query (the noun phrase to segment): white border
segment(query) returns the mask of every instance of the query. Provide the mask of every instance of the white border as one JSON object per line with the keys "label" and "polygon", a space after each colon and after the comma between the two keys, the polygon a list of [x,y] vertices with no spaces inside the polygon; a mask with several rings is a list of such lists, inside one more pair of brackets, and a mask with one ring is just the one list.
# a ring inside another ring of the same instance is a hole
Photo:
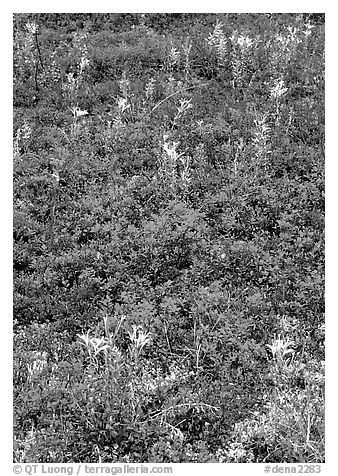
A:
{"label": "white border", "polygon": [[[17,1],[2,4],[0,17],[2,81],[1,128],[3,140],[0,162],[1,224],[1,304],[2,314],[0,319],[2,340],[1,351],[1,380],[3,384],[1,388],[2,406],[1,445],[2,463],[9,463],[8,472],[3,470],[3,474],[12,474],[12,336],[11,329],[12,307],[12,161],[12,25],[12,13],[17,12],[54,12],[58,13],[93,12],[154,12],[202,12],[256,13],[263,12],[326,12],[326,247],[327,263],[326,267],[327,367],[326,385],[327,389],[326,424],[327,429],[326,450],[327,461],[323,474],[335,474],[333,467],[336,457],[337,400],[337,370],[335,349],[337,336],[337,316],[335,299],[337,292],[337,255],[338,237],[336,224],[338,219],[337,210],[337,170],[338,152],[336,142],[338,124],[337,115],[337,89],[338,85],[337,64],[337,12],[333,1],[293,1],[275,2],[267,1],[251,2],[238,0],[234,3],[212,2],[203,3],[174,1],[170,2],[131,2],[127,0],[120,2],[96,1],[94,10],[92,2],[71,2],[62,0],[54,4],[40,1],[31,2]],[[261,465],[228,465],[222,468],[222,473],[240,474],[240,466],[245,474],[264,474]],[[192,471],[205,471],[200,465],[175,465],[174,474],[181,474]],[[217,474],[217,465],[213,465],[211,470]]]}
{"label": "white border", "polygon": [[299,0],[296,2],[291,0],[287,0],[280,2],[263,0],[252,2],[245,0],[236,0],[236,2],[223,2],[212,0],[207,2],[198,2],[191,0],[182,2],[178,0],[157,2],[151,1],[144,1],[140,2],[125,0],[122,2],[116,2],[97,0],[94,5],[92,2],[78,2],[62,0],[54,3],[39,1],[28,2],[15,0],[4,7],[12,12],[25,13],[36,12],[77,13],[103,13],[108,12],[121,13],[125,12],[138,13],[156,12],[161,13],[169,12],[176,13],[188,13],[193,12],[199,13],[270,13],[274,12],[279,13],[314,13],[327,11],[330,3],[325,1],[321,2],[310,0]]}

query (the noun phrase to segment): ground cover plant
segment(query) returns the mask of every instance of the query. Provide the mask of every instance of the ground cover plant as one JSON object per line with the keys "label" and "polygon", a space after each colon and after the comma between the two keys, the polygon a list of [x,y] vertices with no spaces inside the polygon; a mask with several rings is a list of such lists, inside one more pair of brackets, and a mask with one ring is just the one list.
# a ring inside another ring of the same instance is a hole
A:
{"label": "ground cover plant", "polygon": [[18,14],[14,15],[14,140],[14,255],[14,458],[15,462],[225,462],[324,462],[324,17],[319,14]]}

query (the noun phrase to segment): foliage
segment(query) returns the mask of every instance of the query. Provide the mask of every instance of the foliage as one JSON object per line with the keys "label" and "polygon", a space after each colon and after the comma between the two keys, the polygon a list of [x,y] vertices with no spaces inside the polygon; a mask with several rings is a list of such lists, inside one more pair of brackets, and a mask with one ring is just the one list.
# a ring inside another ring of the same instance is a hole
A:
{"label": "foliage", "polygon": [[324,18],[312,14],[15,14],[14,19],[14,389],[14,460],[24,462],[324,462],[324,296]]}

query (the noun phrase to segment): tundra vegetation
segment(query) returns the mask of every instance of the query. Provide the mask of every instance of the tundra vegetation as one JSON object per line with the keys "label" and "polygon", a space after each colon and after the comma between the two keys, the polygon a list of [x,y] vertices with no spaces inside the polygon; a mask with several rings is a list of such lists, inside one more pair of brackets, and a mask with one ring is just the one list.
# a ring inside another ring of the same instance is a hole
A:
{"label": "tundra vegetation", "polygon": [[15,462],[324,462],[324,17],[316,14],[14,14],[14,122],[13,126],[14,234],[14,458]]}

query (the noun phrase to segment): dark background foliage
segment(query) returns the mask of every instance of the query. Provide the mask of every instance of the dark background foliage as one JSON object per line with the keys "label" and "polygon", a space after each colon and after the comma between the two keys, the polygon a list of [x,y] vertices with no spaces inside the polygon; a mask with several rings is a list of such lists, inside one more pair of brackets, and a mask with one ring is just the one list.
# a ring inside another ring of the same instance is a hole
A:
{"label": "dark background foliage", "polygon": [[[324,309],[324,15],[318,14],[18,14],[14,15],[14,296],[15,460],[60,462],[81,461],[183,462],[308,461],[323,460],[322,385],[314,380],[324,359],[323,327]],[[90,363],[85,348],[79,344],[79,336],[89,331],[98,338],[104,335],[103,318],[108,319],[120,360]],[[289,437],[276,427],[264,427],[260,436],[252,428],[252,415],[279,415],[278,392],[285,391],[290,418],[299,421]],[[293,342],[293,363],[278,380],[273,369],[277,355],[266,350],[277,336]],[[298,393],[304,391],[318,418],[302,444],[301,410],[295,403]],[[153,337],[138,360],[132,355],[128,334],[137,325]],[[207,42],[218,21],[227,46],[225,54]],[[164,145],[174,147],[182,154],[170,171]],[[282,79],[286,92],[273,97],[271,88]],[[119,119],[117,102],[120,98],[129,105]],[[254,38],[254,45],[241,47],[236,38]],[[84,118],[75,116],[74,106],[89,113]],[[71,95],[68,88],[71,76],[78,87]],[[251,439],[238,436],[243,424]],[[183,100],[193,105],[179,115]],[[79,70],[80,59],[88,58],[89,65]],[[30,33],[28,25],[38,25],[37,33]],[[152,78],[153,92],[144,94]]]}

